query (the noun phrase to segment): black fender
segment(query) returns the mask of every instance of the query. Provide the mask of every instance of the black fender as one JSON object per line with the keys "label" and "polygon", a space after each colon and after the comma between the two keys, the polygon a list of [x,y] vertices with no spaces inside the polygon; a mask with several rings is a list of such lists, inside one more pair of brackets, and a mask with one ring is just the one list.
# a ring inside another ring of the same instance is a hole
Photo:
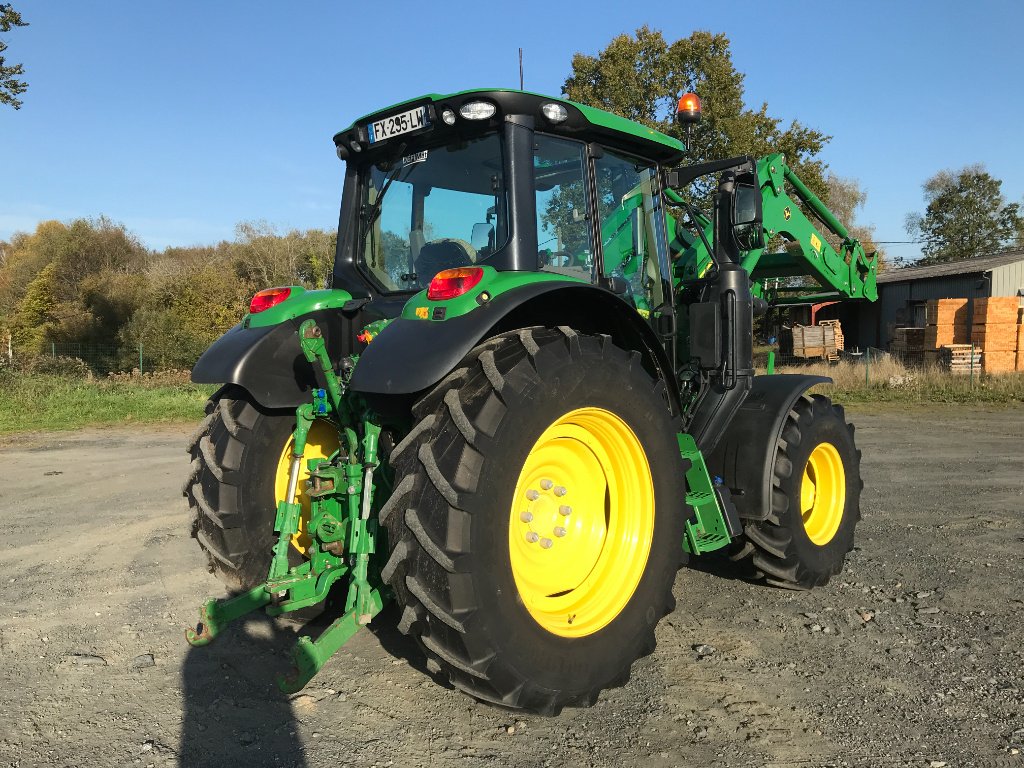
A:
{"label": "black fender", "polygon": [[733,501],[741,519],[765,520],[770,512],[772,481],[779,440],[787,415],[796,401],[813,385],[832,382],[828,377],[797,374],[754,376],[752,388],[706,461],[711,475],[720,477],[731,492]]}
{"label": "black fender", "polygon": [[608,334],[621,347],[638,351],[643,357],[650,372],[665,381],[673,410],[679,413],[678,392],[671,364],[656,334],[633,307],[608,290],[591,284],[560,280],[532,283],[510,290],[467,314],[441,321],[397,318],[372,342],[361,356],[351,379],[351,389],[366,395],[409,395],[427,390],[443,379],[480,342],[496,334],[531,326],[568,326],[581,333]]}
{"label": "black fender", "polygon": [[192,369],[192,381],[198,383],[234,384],[246,389],[259,404],[269,409],[292,408],[310,400],[310,391],[318,385],[313,369],[303,355],[297,335],[299,326],[307,319],[314,319],[322,329],[331,360],[337,360],[351,352],[354,342],[351,336],[351,323],[339,309],[323,309],[270,326],[246,327],[244,323],[236,325],[213,343],[203,354]]}

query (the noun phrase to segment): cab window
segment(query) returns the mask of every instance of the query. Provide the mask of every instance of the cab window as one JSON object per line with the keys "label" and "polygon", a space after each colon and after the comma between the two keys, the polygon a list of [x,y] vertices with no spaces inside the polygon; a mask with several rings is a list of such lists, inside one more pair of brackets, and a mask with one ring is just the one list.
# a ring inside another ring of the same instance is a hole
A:
{"label": "cab window", "polygon": [[584,145],[574,141],[538,134],[535,139],[534,166],[536,197],[538,252],[538,268],[542,271],[564,274],[591,280],[594,267],[587,206]]}
{"label": "cab window", "polygon": [[658,227],[663,226],[656,191],[656,166],[608,151],[595,160],[598,214],[600,221],[604,275],[623,277],[629,285],[628,297],[644,315],[664,302],[661,262],[658,249],[664,242],[664,232],[659,238]]}

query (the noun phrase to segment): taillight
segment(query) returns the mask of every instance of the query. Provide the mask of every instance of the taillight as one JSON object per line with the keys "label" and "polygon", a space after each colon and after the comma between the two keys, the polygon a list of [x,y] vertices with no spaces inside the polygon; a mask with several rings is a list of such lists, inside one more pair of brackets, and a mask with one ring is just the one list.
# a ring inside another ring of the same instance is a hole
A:
{"label": "taillight", "polygon": [[470,290],[480,282],[483,276],[483,269],[479,267],[461,267],[441,271],[435,275],[428,286],[427,295],[428,300],[437,301],[451,299],[464,294]]}
{"label": "taillight", "polygon": [[250,303],[249,312],[255,314],[266,310],[286,300],[289,296],[291,292],[291,287],[276,287],[263,290],[255,294]]}

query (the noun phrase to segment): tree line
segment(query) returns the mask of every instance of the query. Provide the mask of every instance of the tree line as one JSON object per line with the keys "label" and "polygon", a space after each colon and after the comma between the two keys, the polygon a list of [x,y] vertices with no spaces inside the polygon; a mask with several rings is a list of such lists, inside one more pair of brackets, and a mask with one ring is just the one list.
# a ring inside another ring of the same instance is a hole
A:
{"label": "tree line", "polygon": [[15,356],[23,360],[46,353],[51,344],[110,345],[124,349],[120,365],[130,369],[138,345],[143,344],[148,358],[161,368],[190,368],[207,346],[241,319],[254,292],[273,285],[301,284],[312,288],[328,282],[334,256],[336,233],[315,229],[280,233],[265,222],[242,222],[235,227],[235,239],[208,246],[172,247],[159,251],[149,249],[121,224],[104,217],[68,222],[44,221],[31,233],[16,233],[9,242],[0,241],[0,337],[7,336]]}

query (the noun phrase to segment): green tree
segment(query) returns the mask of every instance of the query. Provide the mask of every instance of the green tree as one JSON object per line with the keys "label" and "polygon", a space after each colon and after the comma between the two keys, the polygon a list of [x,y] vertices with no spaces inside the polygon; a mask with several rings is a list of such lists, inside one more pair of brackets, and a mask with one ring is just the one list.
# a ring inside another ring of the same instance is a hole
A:
{"label": "green tree", "polygon": [[1022,241],[1024,224],[1018,203],[1007,203],[1001,192],[1001,181],[990,175],[981,164],[975,164],[956,171],[942,170],[922,185],[927,206],[924,214],[916,213],[907,214],[906,232],[922,241],[923,264],[950,262],[992,253]]}
{"label": "green tree", "polygon": [[[23,64],[7,65],[3,53],[8,47],[4,41],[0,39],[0,104],[7,104],[18,110],[22,105],[22,101],[17,97],[27,90],[27,83],[16,78],[24,74]],[[14,27],[21,27],[28,26],[28,23],[23,21],[20,14],[14,10],[11,4],[0,4],[0,32],[8,32]]]}
{"label": "green tree", "polygon": [[27,286],[23,298],[19,301],[10,323],[10,328],[15,348],[30,355],[39,354],[50,337],[58,320],[59,306],[57,297],[59,282],[56,264],[51,263],[41,270]]}
{"label": "green tree", "polygon": [[[777,151],[785,154],[788,163],[814,192],[827,201],[828,190],[824,180],[825,163],[817,156],[831,137],[794,121],[783,129],[781,119],[770,116],[765,102],[756,110],[744,106],[744,75],[736,70],[732,60],[728,37],[701,30],[668,45],[661,32],[643,26],[632,35],[617,35],[596,57],[577,52],[572,59],[572,72],[562,89],[567,98],[619,114],[686,141],[686,133],[674,120],[675,106],[682,93],[695,92],[702,100],[702,119],[690,136],[687,159],[693,163],[747,153],[757,157]],[[697,198],[705,200],[714,181],[705,180],[696,186]]]}

